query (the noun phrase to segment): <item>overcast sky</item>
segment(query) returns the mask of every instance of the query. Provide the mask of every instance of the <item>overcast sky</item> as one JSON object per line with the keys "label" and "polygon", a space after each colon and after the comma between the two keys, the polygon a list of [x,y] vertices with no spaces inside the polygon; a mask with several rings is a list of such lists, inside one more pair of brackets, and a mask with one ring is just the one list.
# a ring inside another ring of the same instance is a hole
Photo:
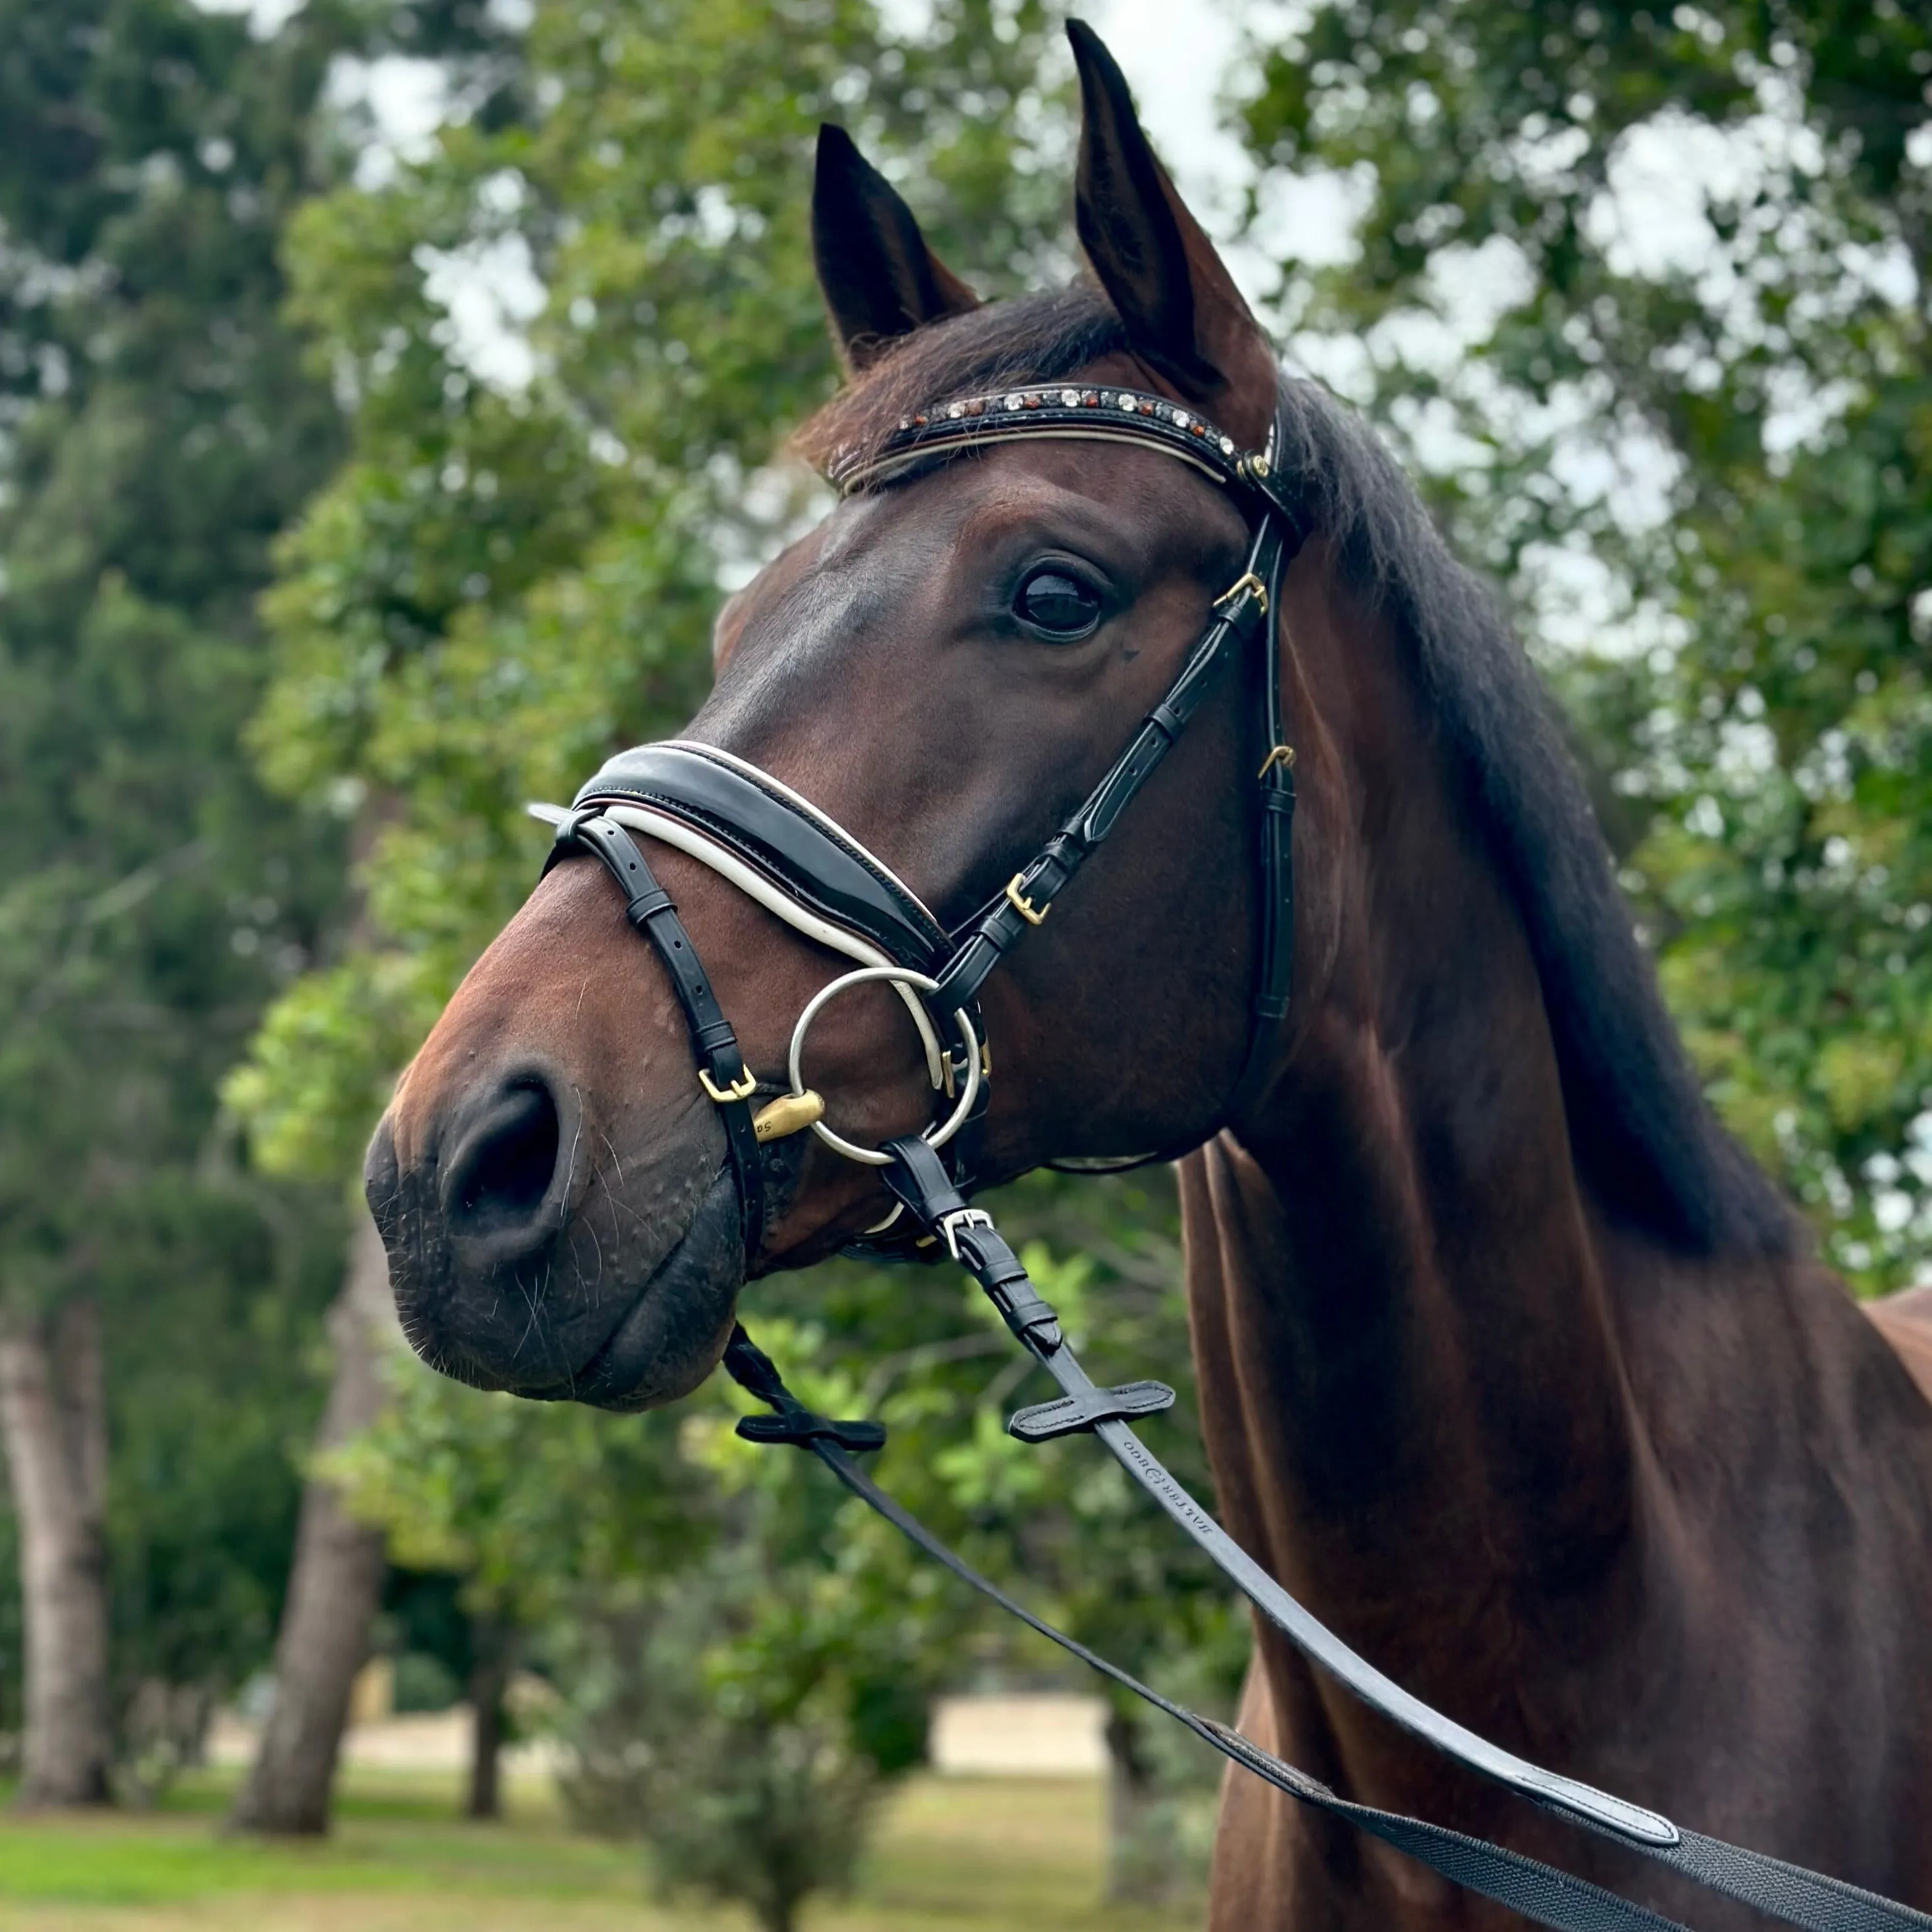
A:
{"label": "overcast sky", "polygon": [[1247,172],[1239,142],[1220,127],[1218,100],[1235,58],[1242,20],[1254,10],[1240,0],[1090,0],[1086,16],[1114,52],[1133,88],[1144,123],[1185,195],[1192,201],[1218,200],[1228,186],[1246,182]]}

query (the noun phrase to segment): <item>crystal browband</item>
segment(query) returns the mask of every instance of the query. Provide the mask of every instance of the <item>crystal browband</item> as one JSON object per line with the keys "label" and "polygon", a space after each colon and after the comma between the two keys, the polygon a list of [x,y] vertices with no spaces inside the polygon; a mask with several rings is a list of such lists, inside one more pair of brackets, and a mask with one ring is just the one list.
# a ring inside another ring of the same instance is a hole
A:
{"label": "crystal browband", "polygon": [[831,464],[829,479],[844,494],[850,494],[887,481],[929,457],[946,454],[1012,437],[1135,442],[1186,461],[1219,484],[1260,496],[1298,530],[1301,520],[1281,494],[1273,465],[1263,452],[1249,451],[1199,413],[1162,397],[1138,390],[1070,384],[1048,384],[950,400],[901,418],[874,453],[842,454]]}

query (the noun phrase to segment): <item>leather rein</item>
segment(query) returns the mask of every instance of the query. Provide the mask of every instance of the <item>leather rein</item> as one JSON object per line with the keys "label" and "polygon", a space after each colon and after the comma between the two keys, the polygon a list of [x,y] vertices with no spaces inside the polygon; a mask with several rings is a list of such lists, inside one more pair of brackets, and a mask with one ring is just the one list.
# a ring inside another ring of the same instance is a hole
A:
{"label": "leather rein", "polygon": [[[1231,494],[1252,533],[1244,572],[1220,598],[1175,678],[1097,786],[993,898],[951,932],[904,881],[825,812],[746,760],[694,740],[644,745],[613,758],[565,809],[531,806],[556,832],[544,869],[578,855],[599,860],[625,891],[626,916],[663,962],[692,1034],[700,1086],[719,1110],[740,1199],[747,1265],[760,1250],[767,1220],[764,1145],[808,1128],[841,1155],[879,1168],[896,1207],[854,1246],[886,1258],[951,1256],[976,1279],[1022,1348],[1053,1378],[1061,1394],[1015,1414],[1008,1430],[1029,1444],[1089,1432],[1288,1640],[1375,1710],[1451,1757],[1565,1820],[1807,1932],[1932,1931],[1932,1916],[1838,1880],[1710,1838],[1496,1747],[1414,1697],[1347,1647],[1237,1545],[1135,1435],[1131,1421],[1172,1406],[1174,1391],[1154,1380],[1102,1388],[1087,1376],[1052,1310],[986,1212],[970,1204],[992,1064],[976,997],[992,971],[1048,911],[1173,746],[1231,657],[1258,659],[1262,757],[1255,782],[1263,878],[1249,1046],[1226,1118],[1258,1078],[1288,1005],[1293,941],[1293,753],[1285,738],[1274,623],[1280,581],[1308,535],[1278,476],[1279,418],[1264,450],[1248,452],[1192,410],[1136,390],[1060,383],[944,402],[902,422],[876,455],[834,467],[832,481],[850,494],[962,452],[1023,438],[1121,441],[1174,456]],[[1393,1846],[1454,1882],[1561,1932],[1686,1932],[1678,1923],[1550,1865],[1477,1838],[1352,1802],[1219,1722],[1178,1705],[1032,1613],[958,1556],[874,1483],[851,1456],[884,1445],[882,1424],[819,1417],[792,1396],[773,1364],[737,1326],[724,1355],[727,1371],[772,1413],[741,1419],[737,1432],[754,1442],[791,1444],[814,1454],[844,1486],[973,1588],[1275,1787]],[[653,875],[634,834],[660,840],[698,860],[800,934],[855,963],[808,1001],[793,1030],[783,1089],[751,1072],[674,902]],[[923,1132],[867,1148],[838,1134],[802,1076],[804,1041],[818,1013],[843,990],[872,982],[892,986],[921,1038],[937,1118]]]}

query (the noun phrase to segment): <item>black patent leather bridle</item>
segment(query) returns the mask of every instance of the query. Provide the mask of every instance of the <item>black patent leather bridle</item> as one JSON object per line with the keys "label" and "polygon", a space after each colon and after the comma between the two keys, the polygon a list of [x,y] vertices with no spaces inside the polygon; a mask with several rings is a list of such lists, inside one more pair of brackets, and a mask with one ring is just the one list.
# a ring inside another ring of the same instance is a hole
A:
{"label": "black patent leather bridle", "polygon": [[[830,818],[765,772],[714,746],[682,741],[638,747],[611,760],[564,810],[532,807],[557,829],[546,868],[580,854],[600,860],[625,891],[627,916],[663,962],[691,1030],[702,1088],[720,1111],[740,1197],[748,1264],[760,1251],[766,1221],[764,1143],[807,1127],[844,1156],[878,1166],[897,1206],[860,1244],[878,1254],[947,1253],[974,1275],[1018,1342],[1059,1385],[1060,1396],[1014,1414],[1009,1430],[1028,1443],[1089,1432],[1289,1640],[1373,1708],[1449,1756],[1563,1819],[1808,1932],[1932,1931],[1932,1917],[1850,1885],[1679,1827],[1658,1814],[1526,1762],[1424,1705],[1348,1648],[1244,1552],[1140,1442],[1130,1422],[1171,1406],[1174,1390],[1151,1380],[1105,1388],[1087,1376],[1052,1309],[984,1210],[972,1206],[973,1154],[991,1080],[978,995],[989,975],[1068,886],[1178,739],[1230,657],[1252,658],[1262,714],[1256,796],[1262,876],[1249,1048],[1223,1120],[1256,1088],[1288,1009],[1293,944],[1293,754],[1285,736],[1274,624],[1280,580],[1307,532],[1277,472],[1280,420],[1264,450],[1250,453],[1195,413],[1162,398],[1114,387],[1057,384],[945,402],[903,421],[878,453],[834,470],[847,492],[874,487],[947,455],[1008,440],[1051,437],[1127,442],[1177,457],[1231,494],[1252,532],[1247,559],[1162,698],[1082,806],[977,914],[950,932],[907,884]],[[1028,1610],[959,1557],[872,1482],[850,1456],[884,1444],[880,1424],[821,1418],[798,1402],[740,1326],[725,1352],[728,1372],[773,1412],[740,1420],[738,1432],[755,1442],[792,1444],[816,1455],[846,1486],[974,1588],[1276,1787],[1390,1844],[1454,1881],[1560,1932],[1685,1932],[1680,1924],[1588,1881],[1481,1839],[1351,1802],[1221,1724],[1172,1702]],[[760,1090],[672,901],[652,873],[634,832],[660,839],[698,858],[798,932],[856,962],[808,1003],[792,1034],[787,1088],[754,1109]],[[941,1117],[923,1132],[866,1149],[838,1136],[802,1078],[802,1043],[815,1016],[844,988],[882,982],[896,988],[920,1033]]]}
{"label": "black patent leather bridle", "polygon": [[[876,458],[834,476],[847,493],[874,486],[950,453],[1016,437],[1125,440],[1178,458],[1234,494],[1252,531],[1245,564],[1161,700],[1084,801],[982,908],[950,932],[908,886],[836,821],[767,773],[718,747],[680,740],[623,752],[580,789],[569,812],[532,808],[558,827],[548,866],[583,850],[599,857],[626,890],[628,916],[666,964],[697,1046],[700,1084],[721,1111],[739,1189],[748,1256],[757,1254],[766,1220],[760,1140],[806,1125],[839,1153],[884,1167],[882,1150],[857,1149],[809,1112],[813,1097],[796,1071],[802,1034],[794,1035],[791,1091],[775,1108],[753,1108],[758,1090],[669,897],[658,885],[632,834],[642,830],[694,856],[806,935],[851,958],[860,968],[819,996],[822,1003],[868,971],[896,984],[922,1035],[931,1082],[949,1107],[927,1138],[946,1149],[951,1178],[967,1191],[991,1078],[976,997],[992,971],[1047,912],[1149,780],[1233,656],[1256,664],[1262,722],[1256,790],[1263,885],[1250,1040],[1237,1097],[1257,1078],[1288,1004],[1293,948],[1293,752],[1283,740],[1279,665],[1268,620],[1280,574],[1305,541],[1298,514],[1279,490],[1270,448],[1249,454],[1191,411],[1137,391],[1060,385],[951,403],[904,421]],[[897,1213],[856,1246],[886,1254],[930,1241]]]}

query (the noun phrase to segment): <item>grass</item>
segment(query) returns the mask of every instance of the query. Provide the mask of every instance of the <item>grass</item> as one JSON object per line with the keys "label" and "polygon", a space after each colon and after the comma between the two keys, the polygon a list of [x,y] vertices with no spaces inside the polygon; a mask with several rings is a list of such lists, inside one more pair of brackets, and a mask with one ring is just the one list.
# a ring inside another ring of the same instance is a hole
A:
{"label": "grass", "polygon": [[[543,1785],[513,1786],[506,1822],[480,1827],[455,1819],[455,1779],[434,1774],[360,1772],[347,1780],[333,1834],[319,1844],[270,1844],[224,1837],[218,1829],[232,1782],[215,1774],[184,1780],[155,1813],[100,1816],[0,1817],[0,1932],[744,1932],[750,1921],[736,1910],[652,1897],[638,1853],[572,1833]],[[1101,1816],[1099,1788],[1084,1780],[924,1779],[902,1787],[890,1807],[856,1893],[808,1907],[806,1932],[997,1932],[1024,1923],[1066,1932],[1177,1932],[1197,1918],[1102,1907],[1100,1895]]]}

